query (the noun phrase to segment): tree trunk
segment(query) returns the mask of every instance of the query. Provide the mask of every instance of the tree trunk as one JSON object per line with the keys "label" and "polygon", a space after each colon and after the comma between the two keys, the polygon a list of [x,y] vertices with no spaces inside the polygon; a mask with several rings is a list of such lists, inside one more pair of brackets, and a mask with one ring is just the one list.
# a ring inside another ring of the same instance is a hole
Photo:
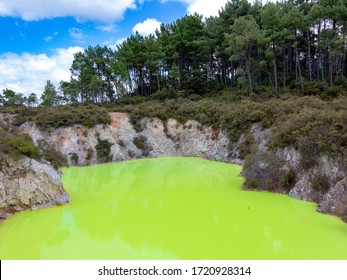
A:
{"label": "tree trunk", "polygon": [[302,76],[300,64],[299,59],[298,53],[298,49],[296,48],[295,47],[296,59],[296,63],[298,68],[297,68],[299,76],[301,86],[301,90],[303,93],[304,89],[304,86]]}
{"label": "tree trunk", "polygon": [[226,89],[227,85],[227,80],[226,69],[226,65],[224,57],[222,62],[223,66],[223,73],[222,73],[224,81],[224,86]]}
{"label": "tree trunk", "polygon": [[332,60],[332,56],[331,54],[332,50],[331,43],[329,43],[328,50],[328,75],[329,87],[332,87],[333,79],[333,73]]}
{"label": "tree trunk", "polygon": [[310,31],[308,28],[307,35],[307,48],[308,46],[307,54],[308,70],[308,77],[309,81],[312,81],[312,70],[311,59],[311,55],[310,38]]}
{"label": "tree trunk", "polygon": [[285,50],[285,46],[283,43],[283,87],[287,86],[286,85],[286,70],[287,72],[286,67],[287,69],[286,64],[286,57]]}
{"label": "tree trunk", "polygon": [[[320,49],[318,47],[318,62],[317,73],[318,81],[321,78],[322,83],[323,91],[325,91],[325,87],[324,70],[322,58],[322,53]],[[321,27],[321,23],[319,23],[318,28],[318,34],[317,43],[319,47],[320,45],[320,39]],[[321,77],[319,74],[320,71],[321,75]],[[321,68],[321,72],[320,70]]]}
{"label": "tree trunk", "polygon": [[157,78],[157,83],[158,89],[160,92],[161,88],[160,85],[159,72],[159,68],[158,70],[158,74],[156,78]]}
{"label": "tree trunk", "polygon": [[250,93],[253,93],[252,81],[251,78],[250,65],[250,61],[247,57],[246,62],[246,68],[249,84],[249,89]]}
{"label": "tree trunk", "polygon": [[274,58],[274,76],[275,88],[275,92],[277,96],[278,90],[278,84],[277,69],[276,54],[275,48],[275,44],[273,41],[272,46]]}

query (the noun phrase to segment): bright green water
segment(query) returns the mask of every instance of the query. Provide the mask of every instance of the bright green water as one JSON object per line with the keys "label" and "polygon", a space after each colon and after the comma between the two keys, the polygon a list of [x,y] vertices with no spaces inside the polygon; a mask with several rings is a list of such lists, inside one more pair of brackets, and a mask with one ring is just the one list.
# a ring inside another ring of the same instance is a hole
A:
{"label": "bright green water", "polygon": [[203,160],[196,158],[162,158],[133,161],[80,168],[63,169],[63,182],[71,198],[71,204],[65,206],[26,212],[17,214],[0,225],[0,259],[347,259],[347,225],[334,217],[317,213],[314,204],[293,199],[287,196],[262,192],[244,191],[240,189],[243,179],[237,176],[241,170],[239,166]]}

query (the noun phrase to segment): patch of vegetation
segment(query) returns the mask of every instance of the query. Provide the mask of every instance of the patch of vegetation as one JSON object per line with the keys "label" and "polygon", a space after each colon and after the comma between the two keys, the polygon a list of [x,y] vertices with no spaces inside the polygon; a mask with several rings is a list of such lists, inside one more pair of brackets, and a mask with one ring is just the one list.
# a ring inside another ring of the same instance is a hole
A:
{"label": "patch of vegetation", "polygon": [[38,159],[40,156],[40,152],[38,147],[33,144],[32,138],[28,134],[24,133],[17,133],[6,131],[0,128],[0,154],[5,154],[13,158],[17,158],[23,155],[31,158]]}
{"label": "patch of vegetation", "polygon": [[98,139],[98,143],[95,148],[96,148],[96,150],[98,158],[102,160],[102,161],[109,162],[112,160],[111,155],[111,150],[112,144],[106,140],[101,140],[99,137]]}
{"label": "patch of vegetation", "polygon": [[135,137],[134,139],[133,137],[133,142],[136,147],[141,150],[143,150],[145,147],[145,139],[144,141],[143,137]]}
{"label": "patch of vegetation", "polygon": [[91,148],[90,148],[87,150],[86,161],[90,161],[91,160],[94,153],[93,149]]}
{"label": "patch of vegetation", "polygon": [[59,169],[57,168],[68,166],[68,163],[66,157],[60,153],[60,152],[55,149],[51,148],[47,149],[42,149],[43,158],[51,163],[54,168]]}
{"label": "patch of vegetation", "polygon": [[107,110],[99,106],[90,104],[86,105],[70,105],[58,107],[32,108],[16,108],[15,111],[17,115],[14,124],[19,125],[27,121],[35,122],[39,128],[43,130],[48,130],[61,127],[65,127],[74,125],[79,124],[84,126],[90,128],[98,124],[103,124],[110,123],[110,118],[108,114]]}
{"label": "patch of vegetation", "polygon": [[329,178],[326,174],[319,172],[312,178],[311,182],[312,188],[319,191],[323,193],[327,193],[330,187]]}
{"label": "patch of vegetation", "polygon": [[0,158],[5,156],[16,159],[25,156],[38,160],[42,160],[43,159],[51,163],[53,167],[57,169],[60,167],[67,166],[67,162],[66,158],[62,154],[51,147],[44,141],[40,141],[38,146],[34,145],[32,138],[27,134],[18,132],[16,128],[12,126],[11,130],[4,126],[0,125]]}
{"label": "patch of vegetation", "polygon": [[72,165],[78,165],[78,162],[79,158],[77,154],[75,153],[71,153],[73,154],[69,154],[71,155],[70,160]]}
{"label": "patch of vegetation", "polygon": [[[243,140],[240,144],[239,151],[240,149],[240,157],[243,161],[245,159],[247,155],[249,155],[254,144],[254,139],[251,133],[249,132],[245,135],[244,142]],[[229,144],[232,145],[232,143]],[[230,146],[229,149],[231,148]]]}
{"label": "patch of vegetation", "polygon": [[150,99],[153,100],[158,100],[163,101],[167,99],[177,99],[178,97],[178,96],[177,92],[173,89],[172,88],[170,89],[165,88],[161,90],[159,90],[151,95]]}
{"label": "patch of vegetation", "polygon": [[278,158],[275,154],[270,151],[265,152],[258,150],[254,150],[251,154],[246,157],[245,162],[243,174],[246,179],[245,183],[245,187],[250,189],[267,190],[274,192],[288,193],[295,183],[296,177],[295,171],[291,170],[284,169],[284,161]]}
{"label": "patch of vegetation", "polygon": [[143,136],[141,136],[133,138],[133,142],[136,147],[142,151],[142,155],[146,157],[147,156],[149,155],[150,151],[150,150],[147,144],[146,145],[147,138]]}
{"label": "patch of vegetation", "polygon": [[122,105],[137,104],[142,103],[147,100],[147,98],[142,96],[140,96],[136,95],[138,96],[128,97],[124,97],[117,99],[116,103],[120,105]]}
{"label": "patch of vegetation", "polygon": [[[135,105],[115,106],[108,110],[130,113],[132,122],[138,130],[142,130],[138,122],[144,117],[156,117],[165,122],[171,117],[183,123],[189,120],[195,120],[204,125],[220,128],[228,133],[229,141],[234,142],[255,123],[260,123],[263,128],[273,127],[273,134],[270,145],[271,148],[284,147],[292,145],[306,155],[308,160],[303,157],[302,167],[308,168],[309,163],[315,163],[311,160],[321,155],[328,155],[341,153],[347,149],[347,113],[345,109],[347,105],[347,97],[340,96],[330,101],[325,101],[317,96],[295,96],[283,94],[280,98],[259,98],[256,102],[246,97],[235,103],[220,102],[220,96],[204,98],[197,101],[181,98],[174,100],[165,100],[161,102],[154,100]],[[245,157],[249,152],[249,138],[242,149],[242,156]]]}
{"label": "patch of vegetation", "polygon": [[43,158],[51,163],[54,168],[59,169],[57,168],[68,166],[68,162],[66,157],[61,153],[48,144],[45,140],[40,140],[38,143],[38,145],[41,151],[42,155]]}
{"label": "patch of vegetation", "polygon": [[271,142],[271,147],[279,147],[283,148],[289,145],[293,145],[296,149],[300,151],[302,156],[301,161],[301,166],[304,170],[310,168],[316,164],[319,157],[323,155],[341,154],[347,150],[347,110],[337,110],[333,107],[328,105],[323,108],[304,108],[296,114],[292,114],[286,117],[282,116],[273,130],[273,136]]}

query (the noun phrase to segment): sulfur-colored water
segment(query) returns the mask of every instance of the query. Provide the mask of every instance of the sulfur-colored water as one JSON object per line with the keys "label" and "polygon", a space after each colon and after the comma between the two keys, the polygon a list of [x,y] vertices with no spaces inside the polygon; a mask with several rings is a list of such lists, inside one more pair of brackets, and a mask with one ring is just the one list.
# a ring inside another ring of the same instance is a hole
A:
{"label": "sulfur-colored water", "polygon": [[15,215],[0,225],[0,259],[347,259],[347,225],[335,217],[317,213],[314,204],[294,199],[284,195],[241,190],[243,179],[237,175],[242,171],[240,166],[208,161],[196,158],[159,158],[125,162],[78,168],[63,169],[63,183],[71,198],[71,205],[20,213]]}

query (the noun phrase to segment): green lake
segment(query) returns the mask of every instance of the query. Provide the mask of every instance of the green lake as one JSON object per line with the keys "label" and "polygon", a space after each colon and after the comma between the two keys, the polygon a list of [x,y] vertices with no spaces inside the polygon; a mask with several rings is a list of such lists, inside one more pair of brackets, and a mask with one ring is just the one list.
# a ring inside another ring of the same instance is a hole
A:
{"label": "green lake", "polygon": [[241,190],[243,179],[237,175],[242,171],[240,166],[204,160],[197,158],[160,158],[124,162],[85,167],[75,167],[63,169],[63,182],[65,189],[69,192],[71,201],[70,205],[19,213],[0,224],[0,259],[176,259],[343,259],[347,259],[347,225],[335,217],[318,213],[315,209],[315,204],[297,200],[285,195]]}

